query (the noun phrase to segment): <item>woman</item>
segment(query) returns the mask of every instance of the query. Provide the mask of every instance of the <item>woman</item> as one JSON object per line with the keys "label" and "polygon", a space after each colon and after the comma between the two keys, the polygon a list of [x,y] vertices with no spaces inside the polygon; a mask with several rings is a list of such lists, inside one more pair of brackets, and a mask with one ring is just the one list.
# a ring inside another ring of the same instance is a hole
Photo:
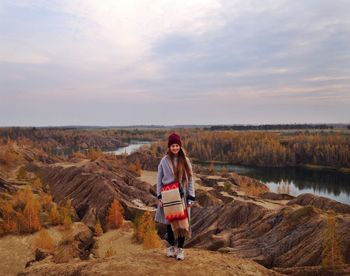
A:
{"label": "woman", "polygon": [[[159,202],[155,216],[155,221],[162,223],[167,225],[167,240],[170,245],[167,249],[167,257],[176,257],[177,260],[184,260],[184,251],[183,246],[185,241],[185,237],[191,237],[190,220],[190,210],[195,200],[195,193],[194,184],[192,178],[192,166],[190,161],[185,152],[181,146],[181,141],[180,136],[173,132],[168,138],[168,150],[166,155],[161,160],[158,166],[157,183],[157,195]],[[185,224],[182,224],[175,220],[170,222],[165,216],[164,209],[171,204],[166,204],[163,207],[162,196],[162,188],[167,187],[164,185],[178,182],[182,204],[186,218]],[[177,240],[177,248],[175,248],[175,243]]]}

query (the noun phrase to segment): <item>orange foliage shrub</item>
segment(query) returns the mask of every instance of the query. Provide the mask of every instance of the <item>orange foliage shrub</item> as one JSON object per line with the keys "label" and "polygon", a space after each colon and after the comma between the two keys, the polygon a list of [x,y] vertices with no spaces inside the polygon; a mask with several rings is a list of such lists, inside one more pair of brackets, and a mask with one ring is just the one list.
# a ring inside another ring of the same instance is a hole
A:
{"label": "orange foliage shrub", "polygon": [[162,245],[162,243],[159,237],[155,228],[153,229],[149,229],[145,232],[143,246],[145,249],[158,248],[160,248]]}
{"label": "orange foliage shrub", "polygon": [[38,248],[47,250],[51,252],[53,252],[55,248],[55,244],[53,239],[50,235],[47,229],[43,228],[42,228],[38,234],[38,235],[34,243],[34,249]]}
{"label": "orange foliage shrub", "polygon": [[109,229],[113,229],[118,228],[122,225],[124,220],[123,217],[124,210],[120,203],[117,199],[114,199],[108,211],[107,220],[107,225]]}
{"label": "orange foliage shrub", "polygon": [[92,148],[89,148],[87,155],[88,158],[92,161],[94,161],[100,157],[102,157],[104,155],[102,151]]}
{"label": "orange foliage shrub", "polygon": [[13,147],[12,145],[7,145],[6,148],[0,151],[0,164],[2,164],[7,168],[9,168],[13,166],[15,162],[19,159],[18,155],[14,152]]}
{"label": "orange foliage shrub", "polygon": [[86,158],[86,154],[85,156],[82,152],[78,151],[79,152],[73,152],[70,157],[71,158],[76,158],[85,159]]}
{"label": "orange foliage shrub", "polygon": [[46,193],[42,193],[41,196],[41,200],[42,206],[45,211],[49,211],[51,209],[52,201],[52,196]]}
{"label": "orange foliage shrub", "polygon": [[107,251],[105,253],[105,257],[109,257],[115,255],[116,253],[113,249],[112,247],[109,247]]}
{"label": "orange foliage shrub", "polygon": [[134,172],[139,176],[141,176],[141,166],[138,161],[136,164],[129,164],[128,168],[129,170]]}
{"label": "orange foliage shrub", "polygon": [[135,218],[134,225],[134,236],[136,240],[136,241],[141,242],[143,243],[143,247],[146,249],[155,248],[161,247],[162,243],[157,233],[152,213],[148,211],[146,211],[142,216],[138,216]]}
{"label": "orange foliage shrub", "polygon": [[2,217],[2,219],[0,222],[0,234],[2,235],[11,233],[15,233],[17,229],[17,225],[15,212],[10,202],[1,202],[0,205],[0,213]]}

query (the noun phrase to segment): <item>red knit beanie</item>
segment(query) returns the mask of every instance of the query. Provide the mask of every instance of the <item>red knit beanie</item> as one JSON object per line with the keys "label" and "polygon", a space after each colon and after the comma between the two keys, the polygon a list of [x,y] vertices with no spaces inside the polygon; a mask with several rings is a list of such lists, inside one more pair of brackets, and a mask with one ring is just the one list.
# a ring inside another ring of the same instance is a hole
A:
{"label": "red knit beanie", "polygon": [[179,144],[177,145],[181,146],[181,143],[180,136],[175,133],[171,133],[173,134],[169,135],[168,142],[168,147],[169,147],[173,144]]}

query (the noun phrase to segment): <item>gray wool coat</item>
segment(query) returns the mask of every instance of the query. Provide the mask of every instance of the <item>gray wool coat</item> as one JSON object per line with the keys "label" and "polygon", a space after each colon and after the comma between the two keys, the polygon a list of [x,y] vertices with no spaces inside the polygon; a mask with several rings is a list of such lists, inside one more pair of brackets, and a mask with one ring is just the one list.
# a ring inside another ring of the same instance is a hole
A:
{"label": "gray wool coat", "polygon": [[[160,198],[161,194],[161,189],[163,184],[167,184],[171,183],[175,181],[174,173],[169,155],[165,155],[161,160],[158,166],[157,181],[157,187],[156,191],[157,193],[157,197]],[[183,190],[184,194],[185,202],[187,206],[187,200],[195,200],[195,190],[193,181],[192,176],[188,178],[186,174],[186,182],[188,183],[187,188]],[[165,218],[164,211],[163,207],[158,203],[157,209],[155,215],[155,221],[160,223],[167,224],[171,223]],[[186,157],[191,171],[192,173],[192,166],[190,160]],[[177,156],[174,160],[175,166],[177,165]],[[189,217],[190,215],[190,208],[188,208]],[[181,180],[180,184],[183,184]]]}

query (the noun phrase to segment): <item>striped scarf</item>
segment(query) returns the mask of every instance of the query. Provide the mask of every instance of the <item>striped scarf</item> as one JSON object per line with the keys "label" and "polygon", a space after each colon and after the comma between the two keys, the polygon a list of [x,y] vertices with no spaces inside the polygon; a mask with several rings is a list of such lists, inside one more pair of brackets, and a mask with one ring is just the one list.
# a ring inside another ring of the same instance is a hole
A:
{"label": "striped scarf", "polygon": [[163,185],[161,191],[163,206],[165,217],[171,224],[175,239],[180,236],[189,237],[191,236],[189,224],[189,220],[186,206],[183,198],[181,198],[179,190],[179,182],[174,182],[169,184]]}

